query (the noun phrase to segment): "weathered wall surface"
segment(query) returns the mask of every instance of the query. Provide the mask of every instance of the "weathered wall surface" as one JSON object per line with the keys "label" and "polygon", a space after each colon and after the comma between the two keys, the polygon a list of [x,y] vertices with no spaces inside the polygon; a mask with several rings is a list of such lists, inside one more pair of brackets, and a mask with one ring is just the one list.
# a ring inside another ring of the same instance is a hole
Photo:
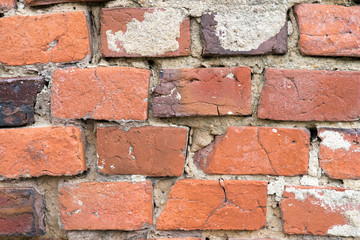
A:
{"label": "weathered wall surface", "polygon": [[194,239],[226,240],[234,239],[360,239],[360,170],[359,166],[360,70],[360,6],[348,0],[324,0],[316,2],[305,0],[120,0],[94,2],[53,0],[0,0],[0,239]]}

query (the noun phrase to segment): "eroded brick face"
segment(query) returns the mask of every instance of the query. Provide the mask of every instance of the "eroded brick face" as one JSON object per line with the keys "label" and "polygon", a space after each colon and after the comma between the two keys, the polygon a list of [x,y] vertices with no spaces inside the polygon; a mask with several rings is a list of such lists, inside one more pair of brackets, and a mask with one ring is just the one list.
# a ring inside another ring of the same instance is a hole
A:
{"label": "eroded brick face", "polygon": [[360,57],[360,52],[359,48],[360,40],[360,24],[359,20],[360,10],[359,6],[348,7],[332,5],[312,4],[301,4],[296,6],[295,7],[295,11],[300,33],[299,48],[303,55],[336,56],[345,56]]}
{"label": "eroded brick face", "polygon": [[185,160],[188,136],[188,128],[162,127],[135,127],[126,131],[122,130],[117,127],[99,127],[97,131],[98,166],[101,173],[112,174],[130,174],[156,176],[180,176],[183,172]]}
{"label": "eroded brick face", "polygon": [[91,54],[90,38],[87,17],[85,12],[69,12],[65,13],[61,13],[30,16],[20,16],[4,17],[0,19],[0,47],[1,51],[0,60],[0,64],[13,65],[25,65],[39,63],[56,63],[78,61],[82,60]]}
{"label": "eroded brick face", "polygon": [[188,179],[176,181],[178,182],[172,187],[164,209],[161,213],[156,224],[157,229],[162,230],[257,230],[266,225],[266,219],[267,183],[259,181],[251,181],[229,180],[222,181],[210,180],[199,180]]}
{"label": "eroded brick face", "polygon": [[46,231],[44,220],[44,202],[42,196],[33,188],[0,188],[0,236],[26,236],[28,237],[44,235]]}
{"label": "eroded brick face", "polygon": [[255,127],[229,127],[226,134],[221,136],[216,136],[214,141],[208,146],[195,153],[194,160],[196,165],[207,174],[255,174],[278,175],[290,176],[306,174],[308,171],[308,162],[310,134],[307,130],[301,129],[279,128]]}
{"label": "eroded brick face", "polygon": [[152,187],[150,181],[136,183],[126,182],[89,182],[63,186],[59,190],[59,200],[62,222],[66,230],[107,230],[111,229],[116,230],[137,230],[147,228],[152,225],[153,202],[152,201]]}
{"label": "eroded brick face", "polygon": [[249,68],[245,67],[237,67],[235,68],[211,68],[189,69],[165,69],[161,71],[160,77],[161,83],[155,88],[155,97],[153,101],[153,112],[155,117],[173,117],[196,116],[240,115],[251,115],[251,72]]}

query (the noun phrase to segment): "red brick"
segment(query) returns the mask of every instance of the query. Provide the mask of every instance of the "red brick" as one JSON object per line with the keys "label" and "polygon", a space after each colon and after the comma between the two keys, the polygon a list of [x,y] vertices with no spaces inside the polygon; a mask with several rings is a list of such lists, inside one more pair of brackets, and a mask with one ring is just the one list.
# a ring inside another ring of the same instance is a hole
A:
{"label": "red brick", "polygon": [[59,201],[62,221],[66,230],[132,230],[137,230],[146,228],[152,225],[153,217],[152,186],[150,181],[138,182],[140,183],[122,182],[92,182],[69,185],[65,185],[59,189]]}
{"label": "red brick", "polygon": [[102,9],[101,16],[101,51],[103,56],[108,57],[138,57],[142,56],[153,57],[162,57],[185,56],[190,55],[190,22],[189,18],[184,16],[178,20],[178,14],[182,15],[181,10],[171,8],[167,9],[159,8],[111,8],[107,9]]}
{"label": "red brick", "polygon": [[255,174],[278,175],[290,176],[307,174],[308,170],[308,164],[310,133],[304,129],[277,128],[259,127],[229,127],[226,134],[221,136],[216,136],[214,141],[208,146],[195,153],[194,160],[195,164],[207,174]]}
{"label": "red brick", "polygon": [[153,112],[155,117],[202,116],[233,115],[251,115],[251,70],[247,67],[236,67],[234,68],[210,68],[188,69],[168,69],[162,70],[160,76],[161,84],[154,90],[155,96],[153,103]]}
{"label": "red brick", "polygon": [[3,13],[11,9],[15,8],[16,4],[16,0],[0,0],[0,13]]}
{"label": "red brick", "polygon": [[360,192],[341,188],[321,187],[290,186],[286,186],[283,196],[284,198],[280,204],[282,215],[284,230],[286,234],[301,234],[324,235],[347,236],[360,237],[359,227],[360,205]]}
{"label": "red brick", "polygon": [[266,222],[267,186],[267,182],[255,181],[225,180],[221,182],[214,180],[201,180],[186,179],[177,181],[171,189],[165,208],[161,213],[157,221],[157,230],[256,230],[265,226]]}
{"label": "red brick", "polygon": [[67,13],[60,13],[44,15],[30,16],[19,16],[5,17],[0,19],[0,46],[1,52],[0,59],[0,63],[10,65],[25,65],[39,63],[54,63],[78,61],[83,60],[86,56],[91,55],[91,51],[90,38],[86,12],[69,12]]}
{"label": "red brick", "polygon": [[44,175],[58,176],[65,175],[76,175],[86,170],[85,156],[81,132],[80,128],[74,127],[62,127],[57,127],[28,128],[12,129],[1,129],[0,132],[0,176],[7,178],[32,177],[36,177]]}
{"label": "red brick", "polygon": [[102,68],[97,68],[81,69],[77,68],[67,69],[58,69],[53,73],[53,77],[51,107],[53,116],[60,118],[85,118],[112,120],[147,120],[148,95],[150,76],[150,71],[141,69],[122,67],[104,67]]}
{"label": "red brick", "polygon": [[351,129],[320,129],[318,135],[322,140],[320,144],[319,162],[321,167],[325,174],[332,178],[339,179],[360,179],[360,149],[358,140],[359,130]]}
{"label": "red brick", "polygon": [[188,128],[162,127],[155,127],[148,126],[144,127],[134,127],[127,131],[119,129],[118,127],[99,127],[97,130],[97,140],[98,164],[100,172],[108,174],[131,174],[155,176],[181,176],[184,168],[187,144],[188,132]]}
{"label": "red brick", "polygon": [[0,236],[25,236],[29,237],[34,236],[44,235],[46,231],[44,223],[44,204],[42,196],[33,188],[0,188]]}
{"label": "red brick", "polygon": [[103,2],[108,0],[26,0],[26,3],[31,6],[37,6],[53,4],[61,3],[76,2]]}
{"label": "red brick", "polygon": [[301,4],[294,7],[299,27],[300,37],[298,45],[301,52],[304,55],[335,56],[347,56],[360,57],[360,52],[359,48],[360,42],[360,23],[359,19],[360,11],[360,7],[348,7],[332,5],[310,4]]}
{"label": "red brick", "polygon": [[297,121],[353,121],[359,119],[360,113],[360,101],[358,101],[360,94],[360,72],[340,71],[322,71],[298,70],[266,69],[265,76],[265,85],[262,90],[261,97],[258,109],[258,117],[262,119],[284,120]]}

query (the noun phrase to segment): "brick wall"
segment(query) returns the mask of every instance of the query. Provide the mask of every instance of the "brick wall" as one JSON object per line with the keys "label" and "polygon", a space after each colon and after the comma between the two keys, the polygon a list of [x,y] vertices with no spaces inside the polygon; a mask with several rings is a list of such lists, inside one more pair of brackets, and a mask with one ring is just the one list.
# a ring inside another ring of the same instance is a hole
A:
{"label": "brick wall", "polygon": [[310,1],[306,0],[115,0],[111,1],[61,0],[0,0],[0,239],[125,239],[220,240],[271,239],[360,239],[360,149],[358,137],[360,133],[360,10],[359,1],[337,0]]}

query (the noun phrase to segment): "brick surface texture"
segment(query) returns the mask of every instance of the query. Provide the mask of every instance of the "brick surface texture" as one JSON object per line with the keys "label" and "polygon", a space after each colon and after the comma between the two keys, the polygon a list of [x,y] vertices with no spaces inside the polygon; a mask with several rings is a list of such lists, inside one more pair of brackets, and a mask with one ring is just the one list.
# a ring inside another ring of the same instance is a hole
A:
{"label": "brick surface texture", "polygon": [[76,240],[88,239],[141,240],[280,240],[305,239],[354,240],[360,238],[360,0],[314,0],[190,0],[182,1],[160,0],[0,0],[0,240],[17,239]]}

